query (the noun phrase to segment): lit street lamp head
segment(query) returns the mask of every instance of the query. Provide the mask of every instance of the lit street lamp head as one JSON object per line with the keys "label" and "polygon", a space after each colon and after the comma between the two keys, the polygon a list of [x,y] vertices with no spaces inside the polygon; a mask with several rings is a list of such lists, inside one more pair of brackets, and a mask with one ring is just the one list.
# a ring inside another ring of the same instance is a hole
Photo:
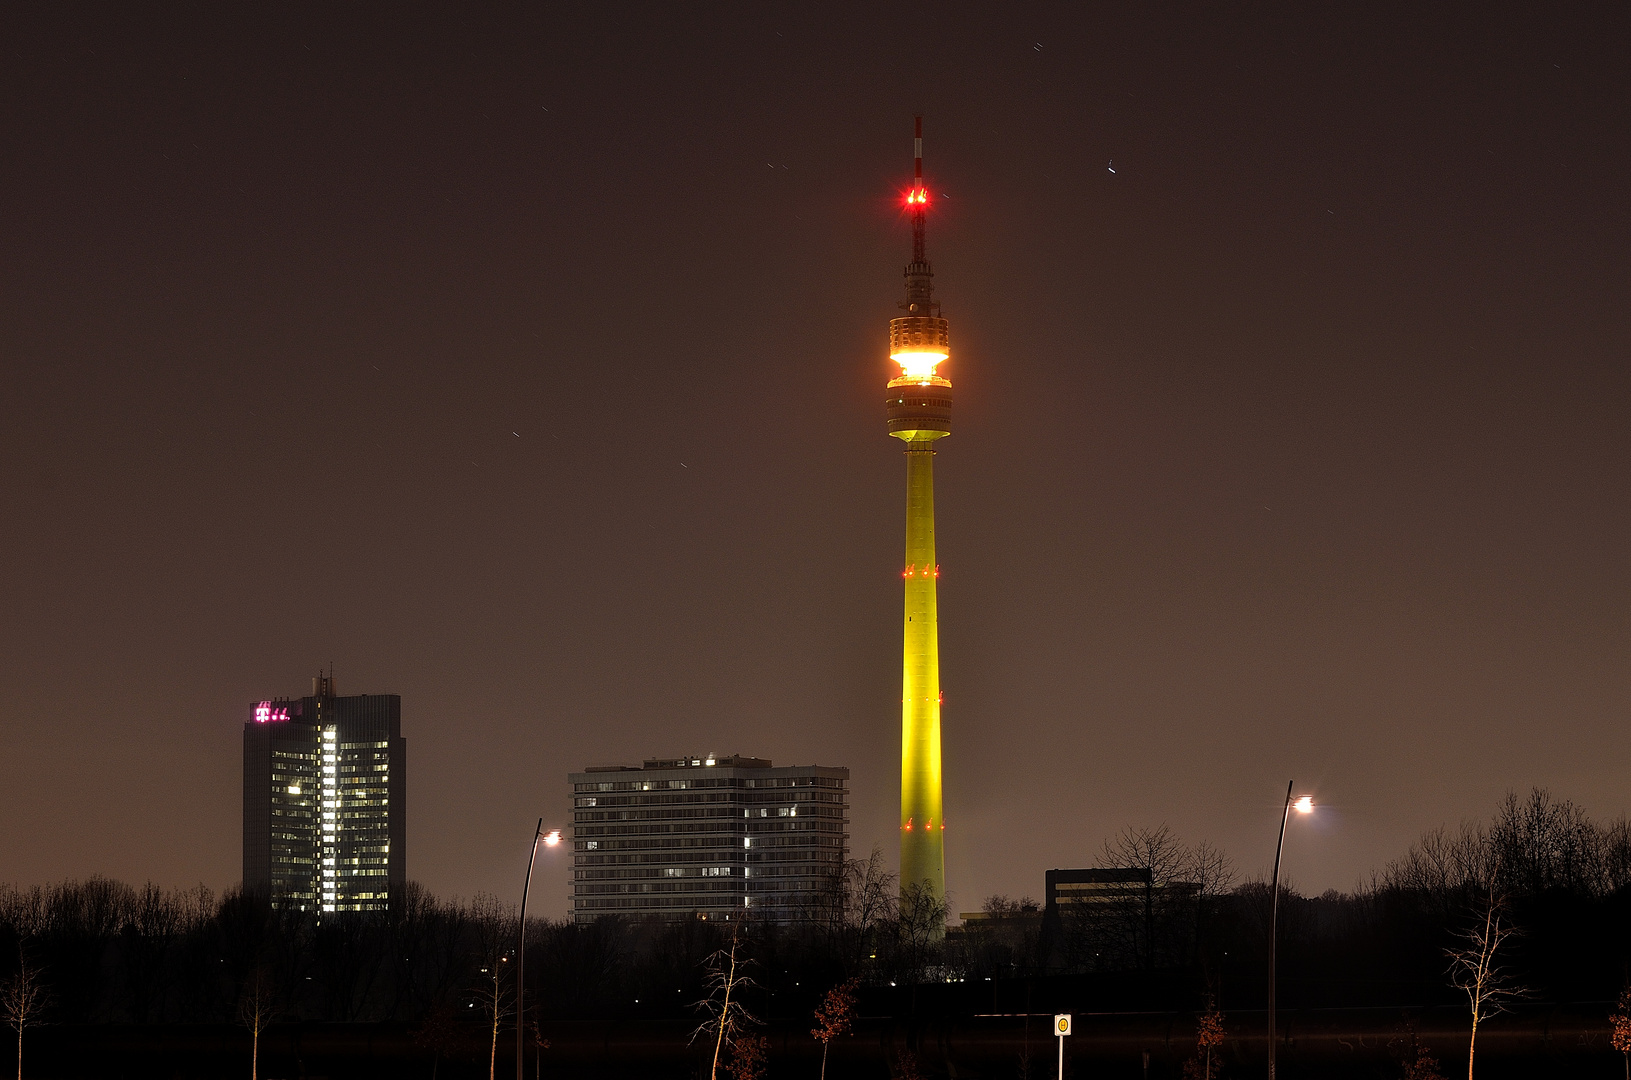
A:
{"label": "lit street lamp head", "polygon": [[560,843],[562,838],[559,830],[553,830],[543,836],[543,843],[547,846],[554,846]]}
{"label": "lit street lamp head", "polygon": [[1311,814],[1314,810],[1314,804],[1311,796],[1303,795],[1294,802],[1293,807],[1299,814]]}

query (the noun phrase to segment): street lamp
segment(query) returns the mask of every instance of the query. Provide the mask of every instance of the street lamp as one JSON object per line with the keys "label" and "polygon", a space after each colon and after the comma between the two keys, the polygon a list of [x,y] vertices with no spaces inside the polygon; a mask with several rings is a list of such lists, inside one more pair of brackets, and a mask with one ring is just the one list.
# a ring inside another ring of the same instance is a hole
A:
{"label": "street lamp", "polygon": [[1268,1080],[1276,1080],[1276,972],[1278,892],[1278,882],[1286,828],[1290,812],[1294,809],[1301,814],[1311,814],[1314,809],[1313,797],[1305,795],[1292,800],[1293,780],[1288,785],[1284,807],[1271,888],[1271,920],[1269,950],[1268,1035]]}
{"label": "street lamp", "polygon": [[559,844],[562,838],[559,830],[553,830],[547,834],[542,830],[543,819],[539,819],[530,855],[520,910],[520,919],[518,931],[517,968],[516,1066],[516,1080],[524,1080],[524,979],[526,908],[531,876],[540,841],[547,846],[553,847]]}

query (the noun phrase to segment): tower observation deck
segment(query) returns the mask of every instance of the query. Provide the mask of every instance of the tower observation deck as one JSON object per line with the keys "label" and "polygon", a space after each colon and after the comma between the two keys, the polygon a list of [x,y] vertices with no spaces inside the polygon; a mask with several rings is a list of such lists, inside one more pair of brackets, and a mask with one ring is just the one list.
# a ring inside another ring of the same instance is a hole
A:
{"label": "tower observation deck", "polygon": [[905,198],[913,229],[912,261],[904,268],[907,298],[901,305],[906,314],[889,322],[889,355],[902,369],[889,383],[886,402],[888,434],[903,441],[907,468],[906,536],[904,565],[901,827],[900,886],[927,889],[937,901],[945,896],[941,747],[941,697],[938,656],[937,583],[940,571],[935,548],[933,465],[935,441],[949,435],[953,384],[935,369],[950,356],[948,326],[932,296],[933,273],[926,254],[925,219],[930,197],[922,176],[922,117],[916,117],[914,181]]}

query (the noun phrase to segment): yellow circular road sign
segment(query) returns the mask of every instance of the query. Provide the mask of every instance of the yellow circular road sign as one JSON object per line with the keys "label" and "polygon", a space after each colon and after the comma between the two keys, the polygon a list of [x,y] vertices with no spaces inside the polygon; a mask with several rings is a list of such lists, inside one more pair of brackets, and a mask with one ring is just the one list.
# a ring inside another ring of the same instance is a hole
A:
{"label": "yellow circular road sign", "polygon": [[1071,1035],[1071,1016],[1068,1014],[1056,1014],[1054,1021],[1056,1035],[1062,1037]]}

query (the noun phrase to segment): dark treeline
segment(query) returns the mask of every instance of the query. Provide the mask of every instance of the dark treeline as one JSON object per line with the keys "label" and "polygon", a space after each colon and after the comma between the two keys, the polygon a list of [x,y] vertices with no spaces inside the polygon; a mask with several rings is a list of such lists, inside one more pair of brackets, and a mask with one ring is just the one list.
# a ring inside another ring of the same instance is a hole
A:
{"label": "dark treeline", "polygon": [[[208,889],[172,890],[96,878],[46,887],[0,887],[0,980],[12,980],[25,964],[48,988],[45,1015],[54,1023],[238,1023],[258,1009],[269,1021],[406,1022],[436,1028],[446,1021],[490,1023],[494,1012],[512,1015],[516,909],[488,895],[469,903],[440,900],[412,882],[393,894],[386,911],[320,914],[274,907],[263,898],[236,890],[215,897]],[[757,995],[774,1009],[778,995],[791,1004],[860,972],[879,982],[912,983],[943,962],[944,904],[904,904],[879,852],[851,864],[791,925],[748,925],[717,921],[606,918],[588,925],[528,919],[528,1007],[555,1018],[590,1018],[608,1014],[687,1015],[705,992],[705,960],[737,933],[752,956]]]}
{"label": "dark treeline", "polygon": [[[553,1019],[690,1016],[705,992],[706,960],[737,932],[753,962],[751,1008],[763,1017],[806,1015],[823,992],[846,979],[860,979],[869,1009],[901,1008],[908,987],[941,984],[935,994],[908,999],[985,1012],[998,987],[1071,981],[1100,988],[1103,1008],[1197,1009],[1209,993],[1226,1008],[1262,1006],[1269,888],[1261,882],[1232,885],[1227,860],[1212,848],[1184,846],[1165,829],[1129,830],[1088,862],[1148,871],[1150,885],[1061,918],[1045,918],[1033,901],[989,898],[986,918],[944,935],[945,905],[904,900],[881,855],[851,863],[793,924],[608,919],[585,925],[528,920],[528,1006]],[[0,888],[0,980],[14,976],[21,961],[40,974],[49,992],[49,1020],[59,1023],[237,1023],[251,995],[278,1021],[407,1022],[433,1035],[440,1021],[472,1023],[506,1011],[516,929],[514,909],[491,897],[445,902],[412,884],[394,894],[388,911],[321,915],[276,909],[252,894],[166,889],[95,879],[46,887]],[[1453,1004],[1459,1000],[1446,977],[1446,951],[1493,898],[1523,932],[1509,948],[1512,974],[1537,1001],[1613,1000],[1626,980],[1631,954],[1631,834],[1625,821],[1594,824],[1574,805],[1537,792],[1508,799],[1488,825],[1432,832],[1362,889],[1308,898],[1284,890],[1281,911],[1282,1005],[1299,1006]]]}
{"label": "dark treeline", "polygon": [[[1592,822],[1577,805],[1537,789],[1525,797],[1509,794],[1489,824],[1434,830],[1357,890],[1304,898],[1282,884],[1280,916],[1281,1000],[1286,1007],[1459,1004],[1464,1001],[1447,978],[1448,957],[1494,902],[1517,932],[1499,958],[1512,984],[1536,1001],[1613,1001],[1631,976],[1631,827],[1624,818],[1605,824]],[[1131,829],[1105,846],[1099,865],[1148,871],[1152,886],[1056,919],[1025,914],[1037,904],[993,896],[984,907],[993,918],[969,926],[961,965],[970,975],[1032,978],[1053,974],[1123,976],[1136,971],[1166,973],[1166,1000],[1145,1002],[1151,1007],[1192,1008],[1208,993],[1235,1007],[1262,1007],[1271,890],[1265,881],[1231,885],[1228,861],[1204,845],[1189,849],[1163,829]],[[1171,1000],[1176,984],[1191,1001]]]}

